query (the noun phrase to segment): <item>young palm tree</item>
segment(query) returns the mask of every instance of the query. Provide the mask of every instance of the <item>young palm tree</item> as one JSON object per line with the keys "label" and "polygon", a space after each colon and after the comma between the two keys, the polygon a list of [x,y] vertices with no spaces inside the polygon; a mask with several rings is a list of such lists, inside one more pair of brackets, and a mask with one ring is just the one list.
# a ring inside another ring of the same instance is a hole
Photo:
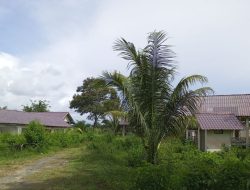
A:
{"label": "young palm tree", "polygon": [[155,165],[157,162],[157,153],[163,138],[173,133],[180,127],[187,117],[185,117],[195,112],[200,102],[200,97],[206,96],[212,89],[208,87],[204,87],[194,90],[190,90],[190,85],[193,85],[198,82],[202,84],[207,82],[207,78],[200,75],[194,75],[181,79],[177,86],[173,87],[172,83],[177,70],[173,62],[174,54],[165,43],[167,38],[165,33],[161,31],[159,32],[153,32],[149,34],[147,46],[141,50],[137,50],[133,43],[128,42],[123,38],[115,42],[114,50],[120,52],[119,55],[129,62],[130,74],[128,78],[117,72],[112,73],[104,72],[103,77],[108,84],[120,91],[131,115],[132,115],[131,121],[135,121],[136,129],[143,141],[147,154],[147,161]]}

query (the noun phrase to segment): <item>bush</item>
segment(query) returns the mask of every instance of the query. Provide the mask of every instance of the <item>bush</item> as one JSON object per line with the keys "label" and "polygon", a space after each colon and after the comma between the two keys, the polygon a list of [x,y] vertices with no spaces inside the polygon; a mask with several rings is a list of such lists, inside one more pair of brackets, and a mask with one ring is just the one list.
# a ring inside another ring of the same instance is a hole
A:
{"label": "bush", "polygon": [[217,181],[215,185],[216,187],[216,189],[223,189],[227,190],[236,189],[241,190],[250,189],[250,162],[246,160],[244,161],[239,160],[235,159],[230,159],[232,160],[227,160],[220,166],[219,171],[217,177]]}
{"label": "bush", "polygon": [[63,148],[72,146],[78,144],[80,144],[83,140],[83,135],[79,133],[78,132],[73,130],[74,131],[69,131],[65,133],[62,131],[58,131],[51,133],[47,134],[47,136],[46,138],[49,146],[63,147]]}
{"label": "bush", "polygon": [[145,157],[146,157],[144,149],[142,146],[138,146],[134,148],[133,148],[128,151],[128,155],[127,160],[129,168],[130,167],[137,167],[145,165],[146,162]]}
{"label": "bush", "polygon": [[5,143],[8,146],[5,146],[5,150],[6,148],[10,148],[12,150],[21,150],[23,149],[25,144],[26,144],[26,140],[23,135],[12,135],[10,134],[2,137],[5,139],[2,139],[3,144],[2,142],[2,144],[3,148]]}
{"label": "bush", "polygon": [[29,123],[25,131],[24,132],[24,136],[28,144],[36,146],[40,148],[41,148],[45,146],[46,142],[46,137],[45,130],[44,126],[40,124],[40,123],[36,121],[33,121]]}
{"label": "bush", "polygon": [[165,190],[170,189],[170,178],[171,172],[169,167],[165,165],[156,165],[158,166],[152,165],[148,165],[148,166],[140,168],[137,173],[137,177],[136,177],[133,189],[138,190]]}

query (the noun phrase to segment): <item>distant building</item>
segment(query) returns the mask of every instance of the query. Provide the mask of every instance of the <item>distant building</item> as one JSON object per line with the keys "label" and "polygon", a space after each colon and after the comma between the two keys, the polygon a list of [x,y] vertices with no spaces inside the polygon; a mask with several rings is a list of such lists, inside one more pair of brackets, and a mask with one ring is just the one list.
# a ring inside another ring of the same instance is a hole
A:
{"label": "distant building", "polygon": [[228,147],[236,145],[237,146],[249,146],[249,131],[250,109],[250,94],[241,94],[237,95],[216,95],[204,97],[198,110],[199,111],[195,115],[198,125],[196,129],[188,129],[186,132],[186,137],[196,142],[199,149],[205,151],[215,151],[219,150],[224,146]]}
{"label": "distant building", "polygon": [[71,116],[68,112],[27,112],[11,110],[0,110],[0,133],[7,133],[18,134],[22,133],[22,132],[31,121],[37,121],[39,122],[46,127],[47,130],[51,130],[52,131],[60,129],[66,129],[71,127],[74,122]]}

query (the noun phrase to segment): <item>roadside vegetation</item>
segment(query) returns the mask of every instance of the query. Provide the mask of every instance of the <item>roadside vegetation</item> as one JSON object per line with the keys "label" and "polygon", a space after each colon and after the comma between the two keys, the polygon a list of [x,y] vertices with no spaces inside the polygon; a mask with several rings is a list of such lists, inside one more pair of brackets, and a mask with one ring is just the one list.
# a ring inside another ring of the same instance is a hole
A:
{"label": "roadside vegetation", "polygon": [[[250,188],[250,152],[246,149],[234,149],[228,150],[226,149],[221,152],[215,153],[208,153],[199,151],[192,143],[183,141],[178,138],[172,137],[164,140],[159,150],[158,165],[147,163],[146,153],[140,138],[132,134],[125,136],[115,135],[109,131],[104,132],[100,129],[91,130],[82,134],[83,139],[83,143],[80,149],[72,154],[69,164],[64,167],[57,168],[53,170],[47,170],[29,178],[30,183],[25,184],[24,189],[65,189],[69,190],[82,189],[99,189],[150,190],[177,190],[224,189],[229,190],[233,189],[246,190]],[[36,180],[40,181],[35,183]]]}
{"label": "roadside vegetation", "polygon": [[44,126],[37,122],[33,121],[28,125],[26,129],[23,133],[19,135],[4,133],[0,134],[0,149],[1,147],[0,156],[0,164],[6,165],[7,164],[12,164],[16,161],[23,161],[28,158],[53,152],[64,148],[77,146],[81,144],[83,140],[83,136],[76,130],[67,130],[65,133],[63,130],[55,132],[46,131]]}
{"label": "roadside vegetation", "polygon": [[[123,136],[119,133],[115,135],[111,128],[95,128],[87,127],[81,132],[76,128],[65,133],[60,132],[48,133],[44,129],[39,123],[32,122],[23,135],[9,135],[5,134],[0,136],[1,147],[6,146],[1,151],[1,165],[11,165],[13,162],[32,158],[36,156],[45,155],[66,148],[78,147],[77,151],[71,152],[69,165],[62,167],[44,171],[34,176],[29,179],[30,183],[17,187],[17,189],[35,189],[83,189],[117,189],[166,190],[171,189],[175,190],[182,189],[192,190],[199,189],[235,189],[244,190],[250,188],[250,151],[247,149],[226,149],[217,153],[209,153],[198,151],[195,145],[182,139],[175,137],[166,138],[159,149],[157,165],[147,162],[147,155],[140,138],[136,135],[132,133]],[[15,145],[26,144],[22,149]]]}

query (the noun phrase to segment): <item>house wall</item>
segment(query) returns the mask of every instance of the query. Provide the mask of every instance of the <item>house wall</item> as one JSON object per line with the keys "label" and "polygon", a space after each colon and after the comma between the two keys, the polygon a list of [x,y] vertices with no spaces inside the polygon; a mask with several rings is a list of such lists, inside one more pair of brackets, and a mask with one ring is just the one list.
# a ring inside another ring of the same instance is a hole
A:
{"label": "house wall", "polygon": [[23,126],[17,125],[0,124],[0,133],[6,133],[17,134],[21,134]]}
{"label": "house wall", "polygon": [[[246,132],[245,127],[243,131],[242,129],[240,132],[240,137],[246,137]],[[249,129],[249,133],[250,135],[250,131]]]}
{"label": "house wall", "polygon": [[[22,130],[26,128],[27,127],[23,125],[7,124],[0,124],[0,133],[7,133],[16,134],[20,134],[25,130]],[[67,130],[65,128],[53,127],[46,127],[46,129],[52,131],[50,132],[59,131],[63,131]]]}
{"label": "house wall", "polygon": [[221,149],[222,147],[222,145],[229,146],[231,146],[231,139],[233,136],[233,131],[231,130],[223,130],[223,134],[214,134],[214,130],[208,130],[207,133],[206,145],[207,151],[216,151]]}

